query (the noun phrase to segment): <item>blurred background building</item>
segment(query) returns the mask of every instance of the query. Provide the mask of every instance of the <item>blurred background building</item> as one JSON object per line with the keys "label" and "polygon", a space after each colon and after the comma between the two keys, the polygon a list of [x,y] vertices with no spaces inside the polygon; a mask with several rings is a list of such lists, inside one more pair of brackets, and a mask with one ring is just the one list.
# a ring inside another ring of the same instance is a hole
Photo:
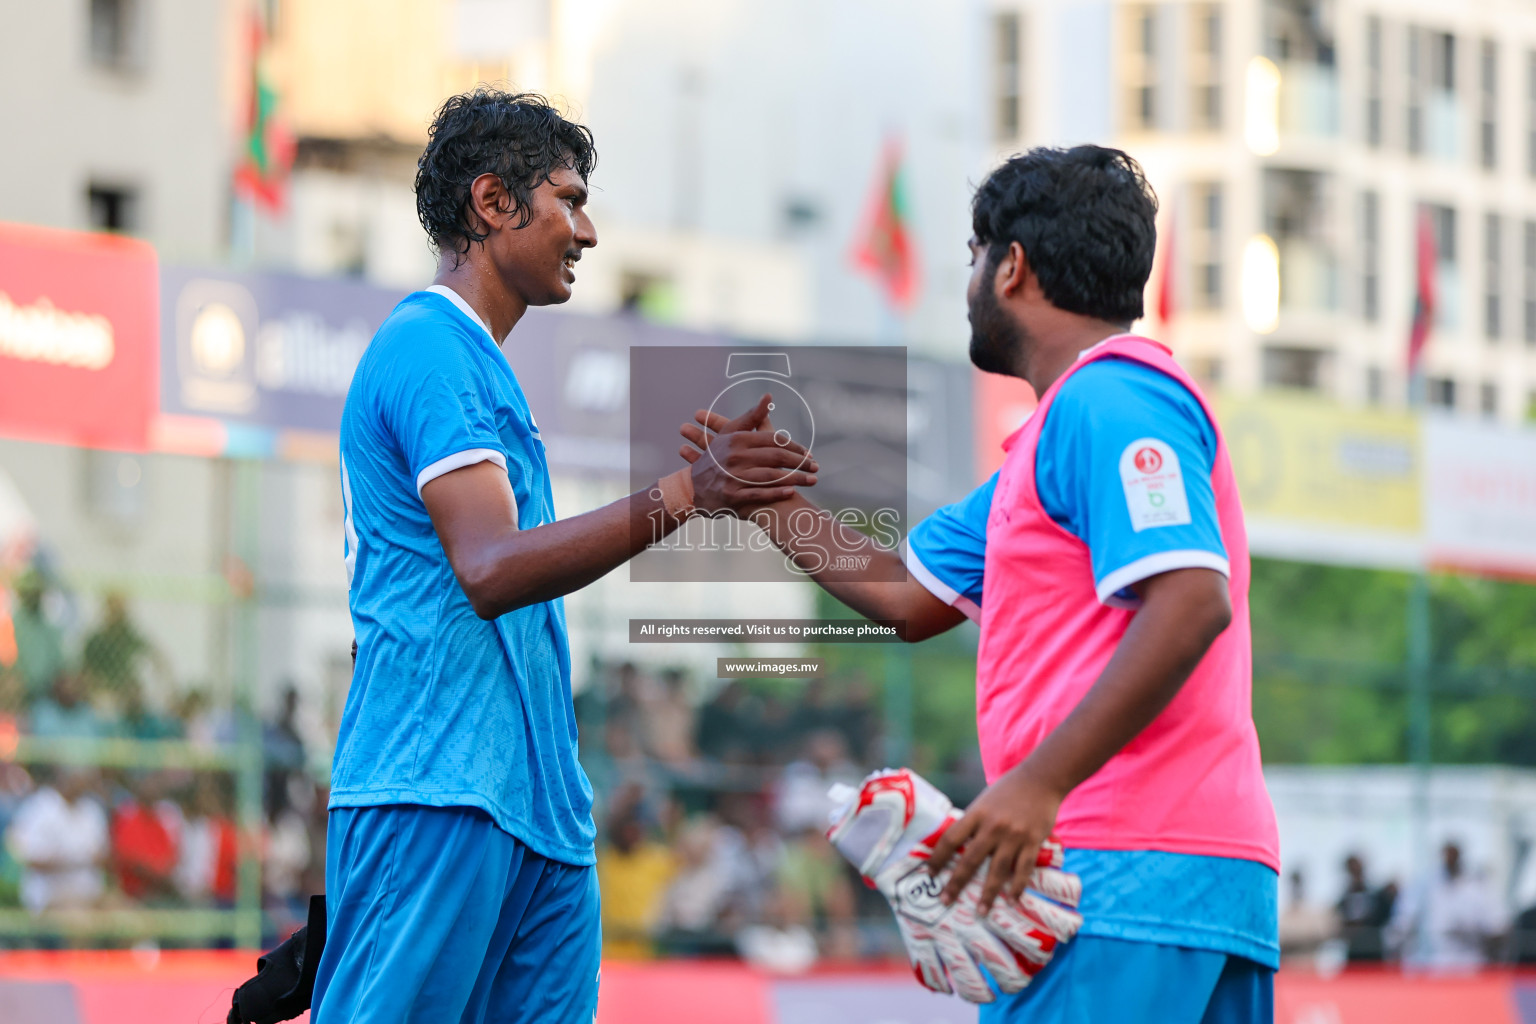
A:
{"label": "blurred background building", "polygon": [[[600,235],[566,308],[529,313],[506,349],[544,423],[561,511],[583,511],[628,491],[628,348],[671,343],[907,345],[910,520],[983,480],[1034,400],[1023,386],[970,371],[964,301],[970,190],[1004,156],[1040,144],[1113,143],[1141,159],[1163,203],[1144,323],[1215,393],[1241,481],[1255,552],[1255,710],[1285,835],[1290,953],[1370,959],[1422,950],[1440,899],[1462,900],[1491,957],[1536,957],[1536,789],[1536,655],[1529,642],[1536,560],[1536,361],[1536,9],[1527,4],[1251,0],[1156,4],[887,0],[0,0],[0,248],[0,315],[105,315],[117,333],[116,390],[61,384],[0,408],[0,825],[22,819],[0,865],[0,942],[261,939],[296,924],[323,857],[325,779],[351,666],[334,430],[353,365],[389,308],[434,272],[410,187],[431,114],[447,95],[487,82],[550,93],[593,129],[600,155],[591,208]],[[972,628],[911,649],[825,646],[827,681],[716,679],[727,645],[630,644],[629,618],[838,615],[805,584],[638,584],[621,571],[569,599],[584,755],[598,788],[616,956],[740,952],[770,966],[892,950],[889,928],[812,835],[825,785],[887,762],[912,762],[963,798],[980,788],[972,719]],[[93,800],[111,826],[81,866],[104,874],[95,916],[67,927],[22,900],[29,853],[68,807],[90,832]],[[0,349],[0,389],[38,363]],[[1407,357],[1416,315],[1425,337],[1416,396]],[[138,304],[90,305],[127,289]]]}

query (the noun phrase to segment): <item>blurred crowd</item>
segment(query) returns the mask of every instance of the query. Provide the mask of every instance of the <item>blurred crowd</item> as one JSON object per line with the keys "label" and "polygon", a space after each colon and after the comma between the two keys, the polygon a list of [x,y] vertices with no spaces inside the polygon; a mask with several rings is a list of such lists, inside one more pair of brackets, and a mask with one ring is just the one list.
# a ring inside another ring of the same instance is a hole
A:
{"label": "blurred crowd", "polygon": [[[7,628],[0,632],[0,863],[0,907],[21,907],[33,914],[77,915],[98,909],[196,907],[228,910],[235,904],[242,853],[255,854],[269,933],[282,934],[304,919],[308,893],[323,891],[326,790],[307,769],[307,752],[298,727],[299,695],[292,685],[284,689],[276,715],[259,726],[263,770],[259,826],[242,834],[238,821],[235,777],[230,769],[158,768],[155,757],[118,752],[111,762],[139,767],[105,767],[90,740],[184,741],[208,753],[232,751],[240,729],[233,709],[213,703],[205,690],[178,685],[164,657],[135,621],[126,596],[106,593],[96,622],[81,627],[71,598],[34,568],[13,581]],[[11,760],[21,737],[60,741],[46,759]]]}
{"label": "blurred crowd", "polygon": [[[791,683],[732,681],[707,696],[696,691],[687,675],[676,669],[653,674],[626,663],[608,667],[577,701],[587,763],[606,798],[599,808],[599,866],[606,956],[628,958],[663,956],[738,956],[770,970],[799,971],[820,960],[892,956],[901,950],[883,899],[866,887],[823,838],[832,807],[826,792],[836,783],[854,784],[884,760],[882,718],[873,686],[859,674]],[[978,765],[957,765],[945,776],[951,790],[965,798],[981,788]]]}
{"label": "blurred crowd", "polygon": [[1310,962],[1326,974],[1347,964],[1397,962],[1409,970],[1467,972],[1497,962],[1536,964],[1536,904],[1509,916],[1483,873],[1469,870],[1458,842],[1445,841],[1439,851],[1439,864],[1402,887],[1395,879],[1374,883],[1360,854],[1349,855],[1344,862],[1345,888],[1331,905],[1309,903],[1303,872],[1294,869],[1287,877],[1288,894],[1280,918],[1281,955],[1293,962]]}

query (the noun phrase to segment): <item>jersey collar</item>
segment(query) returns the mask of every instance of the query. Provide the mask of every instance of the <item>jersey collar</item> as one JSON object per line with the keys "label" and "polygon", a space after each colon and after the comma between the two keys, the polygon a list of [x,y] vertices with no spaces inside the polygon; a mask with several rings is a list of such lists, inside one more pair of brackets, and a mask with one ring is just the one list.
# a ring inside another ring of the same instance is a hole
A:
{"label": "jersey collar", "polygon": [[434,284],[424,290],[444,297],[483,331],[492,344],[496,345],[495,339],[485,324],[478,315],[462,296],[450,287],[446,285]]}

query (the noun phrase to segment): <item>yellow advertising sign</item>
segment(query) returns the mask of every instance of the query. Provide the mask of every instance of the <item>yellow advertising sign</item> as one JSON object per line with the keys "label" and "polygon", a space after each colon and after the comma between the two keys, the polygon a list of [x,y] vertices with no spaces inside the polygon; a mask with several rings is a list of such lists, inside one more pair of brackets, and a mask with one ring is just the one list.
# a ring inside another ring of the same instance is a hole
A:
{"label": "yellow advertising sign", "polygon": [[1420,468],[1422,460],[1419,427],[1410,414],[1340,407],[1322,400],[1298,396],[1266,395],[1240,399],[1221,397],[1215,404],[1234,467],[1247,518],[1316,528],[1418,535],[1421,527]]}

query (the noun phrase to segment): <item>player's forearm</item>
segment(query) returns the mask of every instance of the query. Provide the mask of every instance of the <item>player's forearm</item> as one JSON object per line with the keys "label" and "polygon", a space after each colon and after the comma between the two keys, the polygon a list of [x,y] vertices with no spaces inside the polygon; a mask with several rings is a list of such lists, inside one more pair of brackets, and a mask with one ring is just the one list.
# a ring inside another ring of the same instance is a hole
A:
{"label": "player's forearm", "polygon": [[[795,564],[834,597],[868,619],[895,625],[904,640],[916,642],[949,628],[961,617],[932,616],[928,606],[936,601],[909,573],[896,553],[877,544],[874,539],[845,524],[798,493],[789,500],[755,510],[748,515]],[[834,567],[839,556],[867,557],[871,560],[856,573]]]}
{"label": "player's forearm", "polygon": [[1208,649],[1232,619],[1225,580],[1212,570],[1187,568],[1149,580],[1142,608],[1137,612],[1105,670],[1079,704],[1014,771],[1028,776],[1062,797],[1095,772],[1136,737],[1173,700]]}
{"label": "player's forearm", "polygon": [[669,514],[652,488],[637,492],[597,509],[531,529],[510,531],[453,560],[456,576],[480,618],[491,619],[520,607],[562,597],[593,582],[678,528],[678,520]]}

